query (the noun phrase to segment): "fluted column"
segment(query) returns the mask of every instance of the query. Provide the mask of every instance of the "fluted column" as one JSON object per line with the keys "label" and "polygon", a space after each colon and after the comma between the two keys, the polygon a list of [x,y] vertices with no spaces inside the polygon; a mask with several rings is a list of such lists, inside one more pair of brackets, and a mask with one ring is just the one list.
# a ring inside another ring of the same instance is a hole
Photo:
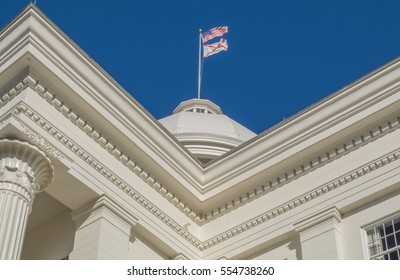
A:
{"label": "fluted column", "polygon": [[29,214],[31,210],[34,199],[36,193],[44,190],[50,183],[53,177],[53,168],[49,159],[42,151],[28,143],[15,140],[2,139],[0,142],[0,259],[19,259],[21,254]]}

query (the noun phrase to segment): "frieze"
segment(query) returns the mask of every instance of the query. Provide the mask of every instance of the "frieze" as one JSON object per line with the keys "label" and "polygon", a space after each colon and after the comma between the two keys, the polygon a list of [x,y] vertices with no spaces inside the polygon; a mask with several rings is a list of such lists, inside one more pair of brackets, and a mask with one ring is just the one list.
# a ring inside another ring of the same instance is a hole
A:
{"label": "frieze", "polygon": [[49,155],[57,159],[63,159],[64,157],[62,153],[61,152],[57,150],[40,135],[32,130],[22,123],[20,123],[20,124],[22,128],[22,133],[27,136],[27,137],[31,143],[33,143],[48,154]]}

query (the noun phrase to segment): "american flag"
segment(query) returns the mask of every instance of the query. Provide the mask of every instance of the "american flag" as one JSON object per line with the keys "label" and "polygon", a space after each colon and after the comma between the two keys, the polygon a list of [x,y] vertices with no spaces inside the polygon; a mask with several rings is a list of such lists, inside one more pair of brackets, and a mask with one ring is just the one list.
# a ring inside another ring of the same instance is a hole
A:
{"label": "american flag", "polygon": [[216,37],[219,37],[225,34],[226,33],[228,33],[228,26],[219,26],[221,27],[216,27],[209,30],[203,33],[202,32],[202,37],[203,43],[204,43]]}

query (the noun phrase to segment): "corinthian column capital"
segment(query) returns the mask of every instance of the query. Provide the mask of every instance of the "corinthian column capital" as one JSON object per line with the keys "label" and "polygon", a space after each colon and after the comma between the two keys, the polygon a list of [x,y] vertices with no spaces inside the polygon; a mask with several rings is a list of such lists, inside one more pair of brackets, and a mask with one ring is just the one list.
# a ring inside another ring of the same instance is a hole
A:
{"label": "corinthian column capital", "polygon": [[42,191],[51,183],[53,176],[53,167],[48,157],[36,147],[26,142],[22,142],[17,140],[2,139],[0,142],[0,184],[0,189],[6,190],[20,194],[26,199],[31,206],[35,193]]}

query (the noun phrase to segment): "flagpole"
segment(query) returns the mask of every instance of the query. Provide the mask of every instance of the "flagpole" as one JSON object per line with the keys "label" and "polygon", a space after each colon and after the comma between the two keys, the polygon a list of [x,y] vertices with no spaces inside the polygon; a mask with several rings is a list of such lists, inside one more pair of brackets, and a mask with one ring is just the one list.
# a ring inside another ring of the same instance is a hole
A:
{"label": "flagpole", "polygon": [[201,35],[202,35],[202,31],[203,30],[199,29],[199,53],[198,70],[198,97],[196,98],[200,99],[201,85],[201,44],[202,40]]}

